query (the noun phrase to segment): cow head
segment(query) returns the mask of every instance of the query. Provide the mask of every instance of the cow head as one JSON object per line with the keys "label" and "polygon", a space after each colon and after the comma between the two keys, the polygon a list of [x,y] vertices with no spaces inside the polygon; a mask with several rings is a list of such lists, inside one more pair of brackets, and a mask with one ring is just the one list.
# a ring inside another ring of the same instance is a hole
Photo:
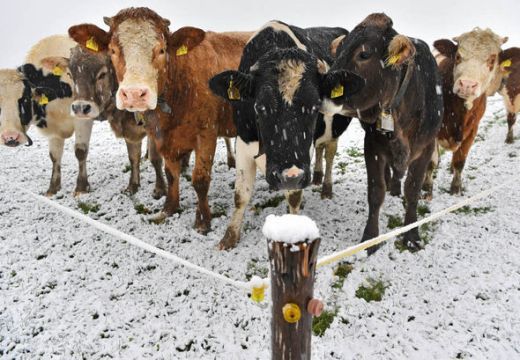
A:
{"label": "cow head", "polygon": [[119,85],[116,95],[116,103],[118,110],[139,111],[152,110],[156,108],[159,97],[165,90],[168,73],[169,57],[181,48],[187,50],[196,46],[205,38],[205,32],[195,28],[182,28],[171,35],[168,28],[170,22],[147,8],[128,8],[121,11],[112,18],[105,17],[104,21],[111,29],[107,32],[92,24],[85,24],[74,26],[69,29],[69,35],[84,48],[94,52],[108,52],[115,70]]}
{"label": "cow head", "polygon": [[43,69],[36,69],[34,65],[30,64],[26,64],[15,70],[0,70],[0,140],[1,144],[13,147],[23,144],[31,145],[33,143],[26,133],[30,125],[33,120],[37,121],[37,126],[45,126],[45,110],[48,103],[57,98],[71,97],[72,93],[70,85],[70,81],[61,81],[62,74],[60,70],[54,68],[54,72],[48,72]]}
{"label": "cow head", "polygon": [[[362,23],[354,28],[341,42],[336,50],[336,59],[326,77],[324,91],[328,98],[324,108],[331,108],[333,112],[339,112],[343,109],[350,111],[357,112],[373,108],[378,105],[383,106],[389,105],[399,85],[401,66],[413,60],[416,50],[414,44],[408,37],[398,34],[393,28],[392,20],[383,13],[370,14]],[[364,80],[364,85],[361,91],[348,96],[348,89],[352,86],[350,72],[357,74]]]}
{"label": "cow head", "polygon": [[437,40],[434,44],[435,49],[443,56],[454,60],[453,77],[454,81],[453,88],[454,93],[465,100],[466,107],[471,109],[473,100],[485,93],[495,93],[500,76],[499,57],[501,50],[501,45],[507,41],[507,37],[502,38],[488,29],[483,30],[478,27],[471,31],[454,38],[455,44],[448,39]]}
{"label": "cow head", "polygon": [[104,52],[93,52],[85,49],[80,46],[77,46],[71,49],[70,59],[56,57],[43,59],[50,66],[62,66],[71,78],[74,84],[73,89],[73,101],[71,105],[71,114],[79,119],[97,119],[106,108],[112,104],[113,99],[113,95],[117,88],[117,83],[112,65],[109,56]]}
{"label": "cow head", "polygon": [[248,73],[230,70],[219,74],[211,79],[209,85],[213,92],[231,102],[239,101],[248,102],[254,107],[259,136],[266,159],[266,177],[269,184],[276,189],[302,189],[310,183],[310,166],[312,142],[321,102],[321,82],[326,68],[326,64],[304,50],[292,48],[283,50],[277,49],[263,55]]}

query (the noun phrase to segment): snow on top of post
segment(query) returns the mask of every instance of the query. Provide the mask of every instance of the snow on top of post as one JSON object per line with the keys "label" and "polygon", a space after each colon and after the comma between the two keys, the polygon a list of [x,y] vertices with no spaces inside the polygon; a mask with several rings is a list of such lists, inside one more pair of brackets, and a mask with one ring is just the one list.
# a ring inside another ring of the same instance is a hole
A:
{"label": "snow on top of post", "polygon": [[273,215],[272,214],[267,216],[262,230],[265,237],[270,240],[278,242],[282,242],[292,244],[305,241],[306,240],[314,240],[320,237],[319,230],[315,222],[307,216],[287,214],[281,216]]}

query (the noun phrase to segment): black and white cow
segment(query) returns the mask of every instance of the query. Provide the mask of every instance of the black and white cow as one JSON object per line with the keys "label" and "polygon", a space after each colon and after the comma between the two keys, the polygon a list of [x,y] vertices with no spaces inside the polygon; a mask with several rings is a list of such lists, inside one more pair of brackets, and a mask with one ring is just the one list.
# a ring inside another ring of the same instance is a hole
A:
{"label": "black and white cow", "polygon": [[[311,181],[310,165],[314,139],[319,146],[335,141],[331,128],[333,123],[332,119],[320,117],[321,89],[322,78],[328,68],[328,63],[332,61],[331,46],[334,40],[347,34],[346,29],[322,27],[303,29],[272,20],[254,34],[245,47],[238,71],[230,70],[219,74],[210,80],[210,88],[218,95],[233,103],[234,119],[238,134],[236,146],[237,162],[237,175],[235,189],[235,210],[226,232],[219,245],[220,250],[234,247],[239,240],[243,216],[252,194],[257,166],[264,174],[271,188],[277,190],[285,190],[291,213],[298,213],[301,202],[303,190]],[[351,82],[362,81],[357,76],[350,74]],[[318,127],[321,133],[315,134],[319,117],[322,121]],[[344,118],[345,129],[351,118]],[[357,89],[353,86],[346,90],[351,92]],[[332,161],[332,156],[326,156]]]}
{"label": "black and white cow", "polygon": [[68,57],[71,49],[77,44],[66,36],[54,35],[43,39],[33,46],[26,57],[25,64],[17,69],[0,70],[0,140],[1,144],[12,147],[24,144],[31,145],[32,141],[27,134],[29,127],[34,124],[48,140],[50,157],[53,164],[51,182],[46,194],[51,196],[61,189],[61,161],[65,139],[75,134],[75,153],[79,163],[79,171],[75,195],[89,191],[86,163],[92,126],[92,120],[75,120],[70,111],[72,100],[72,80],[63,68],[57,67],[50,68],[46,62],[46,58],[55,56]]}

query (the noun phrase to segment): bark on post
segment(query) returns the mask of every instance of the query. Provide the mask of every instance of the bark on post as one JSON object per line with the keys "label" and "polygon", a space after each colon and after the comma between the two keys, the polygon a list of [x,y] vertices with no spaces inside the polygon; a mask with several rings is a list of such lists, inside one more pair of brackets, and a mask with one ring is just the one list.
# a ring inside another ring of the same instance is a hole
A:
{"label": "bark on post", "polygon": [[320,238],[304,239],[299,242],[288,243],[275,239],[267,238],[271,273],[272,315],[271,329],[272,333],[271,343],[273,360],[288,360],[292,359],[303,360],[311,358],[312,316],[307,309],[309,302],[313,297],[316,263]]}

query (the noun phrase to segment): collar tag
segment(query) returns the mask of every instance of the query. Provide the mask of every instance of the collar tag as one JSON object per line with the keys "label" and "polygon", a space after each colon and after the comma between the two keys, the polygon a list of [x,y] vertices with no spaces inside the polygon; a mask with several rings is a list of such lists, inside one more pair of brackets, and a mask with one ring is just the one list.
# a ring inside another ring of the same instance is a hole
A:
{"label": "collar tag", "polygon": [[394,121],[393,117],[390,112],[383,111],[377,121],[377,130],[384,133],[393,132],[395,128],[394,123]]}
{"label": "collar tag", "polygon": [[176,50],[176,56],[180,56],[185,55],[188,53],[188,48],[187,46],[183,44]]}

